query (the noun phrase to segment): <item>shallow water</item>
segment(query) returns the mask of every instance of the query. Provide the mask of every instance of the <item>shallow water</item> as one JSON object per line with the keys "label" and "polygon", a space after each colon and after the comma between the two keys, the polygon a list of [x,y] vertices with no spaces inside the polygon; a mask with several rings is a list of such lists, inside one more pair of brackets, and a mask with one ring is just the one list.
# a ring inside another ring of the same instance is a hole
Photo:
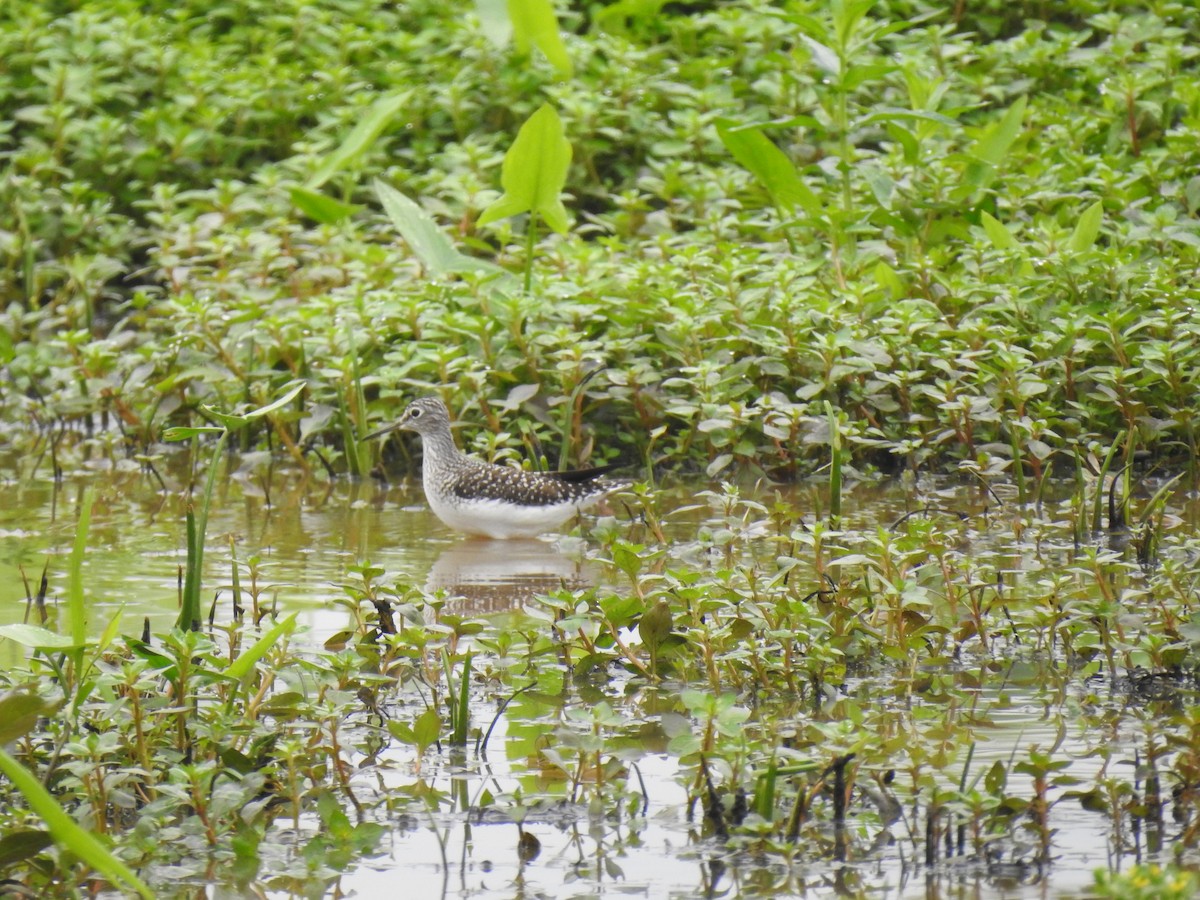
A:
{"label": "shallow water", "polygon": [[[427,814],[374,815],[390,829],[378,855],[342,875],[328,888],[369,897],[423,897],[569,897],[822,896],[1031,898],[1069,896],[1090,886],[1094,868],[1127,866],[1142,850],[1113,855],[1107,818],[1066,800],[1053,810],[1055,864],[1045,873],[1024,864],[945,862],[928,870],[903,818],[881,836],[878,828],[852,826],[852,863],[782,859],[733,849],[700,836],[699,812],[687,815],[688,792],[676,758],[647,744],[636,760],[646,802],[637,809],[589,809],[585,803],[529,812],[524,828],[541,842],[540,854],[523,862],[516,853],[518,828],[502,815],[481,818],[475,802],[484,789],[499,797],[530,784],[531,774],[515,709],[498,718],[487,759],[433,754],[417,770],[409,748],[393,747],[379,756],[381,767],[359,769],[354,782],[365,798],[411,787],[416,780],[456,799]],[[600,568],[587,557],[593,545],[581,537],[500,542],[461,538],[435,520],[415,486],[344,482],[322,485],[288,474],[268,479],[250,467],[223,482],[209,517],[206,598],[216,597],[217,619],[228,621],[236,556],[242,593],[256,593],[259,606],[297,611],[314,648],[354,623],[339,585],[354,580],[352,567],[370,564],[387,570],[387,577],[444,592],[455,611],[475,615],[502,613],[539,593],[594,583]],[[47,565],[51,610],[64,593],[66,564],[74,536],[76,510],[85,485],[97,491],[83,577],[96,631],[120,610],[124,634],[138,633],[144,617],[157,633],[174,623],[184,551],[185,475],[164,473],[165,486],[134,465],[120,471],[101,467],[70,477],[60,486],[28,472],[7,479],[0,514],[0,622],[19,622],[28,614],[26,597]],[[991,722],[975,727],[974,770],[1021,757],[1031,746],[1054,749],[1082,784],[1095,779],[1103,765],[1070,713],[1086,686],[1066,682],[1055,705],[1047,705],[1045,688],[1015,677],[1010,685],[981,687],[977,700]],[[923,504],[943,503],[950,508],[975,508],[979,492],[954,485],[921,492],[896,485],[858,490],[848,520],[889,523]],[[602,697],[618,709],[631,736],[657,727],[654,693],[676,694],[682,685],[652,687],[613,677],[598,694],[574,693],[564,706],[588,707]],[[1057,553],[1052,540],[1031,546],[1006,543],[1002,534],[978,543],[977,552],[1013,580],[1030,567],[1031,556]],[[691,537],[708,514],[688,488],[675,491],[671,533]],[[298,833],[285,824],[269,852],[291,859],[321,826],[315,818],[302,817]],[[922,700],[897,700],[876,684],[850,682],[844,688],[918,720]],[[1115,734],[1131,764],[1142,733],[1133,722]],[[495,700],[476,697],[474,722],[495,717]],[[24,651],[0,640],[0,663],[16,662]],[[265,885],[274,896],[302,890],[281,879]],[[1018,795],[1032,795],[1031,783],[1011,785]],[[803,506],[806,488],[787,495]],[[1019,861],[1025,847],[1006,850]],[[200,872],[179,872],[186,882]],[[767,504],[775,490],[759,494]]]}

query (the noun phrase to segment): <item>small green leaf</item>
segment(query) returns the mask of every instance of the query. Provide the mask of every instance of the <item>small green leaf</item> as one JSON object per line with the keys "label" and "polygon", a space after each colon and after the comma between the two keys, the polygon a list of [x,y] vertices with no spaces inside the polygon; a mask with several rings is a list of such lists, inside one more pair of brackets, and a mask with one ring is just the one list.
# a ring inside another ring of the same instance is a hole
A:
{"label": "small green leaf", "polygon": [[360,208],[356,205],[344,203],[317,192],[304,187],[296,187],[289,192],[293,203],[302,213],[320,224],[332,224],[350,216]]}
{"label": "small green leaf", "polygon": [[1005,225],[985,211],[981,215],[981,219],[985,232],[995,248],[1001,250],[1010,250],[1014,251],[1019,249],[1019,244],[1014,236],[1009,231]]}
{"label": "small green leaf", "polygon": [[821,204],[813,192],[804,184],[791,160],[757,128],[741,126],[729,119],[720,119],[716,125],[719,136],[730,154],[760,182],[776,205],[790,212],[798,205],[811,216],[820,216]]}
{"label": "small green leaf", "polygon": [[1098,201],[1087,208],[1081,216],[1072,234],[1068,240],[1066,246],[1069,251],[1076,253],[1084,252],[1092,248],[1098,236],[1103,220],[1103,203]]}
{"label": "small green leaf", "polygon": [[571,144],[565,138],[562,122],[554,108],[544,103],[522,126],[506,155],[502,167],[501,182],[505,193],[483,212],[478,221],[480,226],[525,212],[537,212],[555,232],[564,233],[568,227],[568,216],[560,198],[572,154]]}
{"label": "small green leaf", "polygon": [[508,0],[508,10],[513,28],[513,39],[519,53],[528,54],[531,46],[536,46],[563,78],[571,78],[573,67],[560,34],[551,0]]}
{"label": "small green leaf", "polygon": [[224,427],[219,430],[228,432],[238,430],[246,426],[249,420],[245,416],[233,414],[224,413],[209,406],[201,405],[200,410],[208,416],[214,419]]}
{"label": "small green leaf", "polygon": [[162,439],[167,442],[177,442],[187,440],[203,434],[222,434],[226,429],[215,426],[179,426],[165,429],[162,434]]}
{"label": "small green leaf", "polygon": [[[397,91],[382,96],[375,101],[337,149],[331,152],[303,185],[309,193],[316,192],[330,177],[350,164],[373,144],[409,98],[409,91]],[[293,193],[293,201],[304,210],[301,203],[296,200]],[[311,216],[319,221],[324,221],[315,216]],[[312,215],[305,209],[306,214]]]}

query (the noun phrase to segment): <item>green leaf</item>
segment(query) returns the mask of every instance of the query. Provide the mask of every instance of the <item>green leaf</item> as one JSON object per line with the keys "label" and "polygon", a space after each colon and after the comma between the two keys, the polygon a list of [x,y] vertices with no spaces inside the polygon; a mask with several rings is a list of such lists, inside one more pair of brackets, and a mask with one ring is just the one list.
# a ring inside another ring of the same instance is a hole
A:
{"label": "green leaf", "polygon": [[54,798],[33,775],[4,750],[0,748],[0,769],[24,796],[32,810],[43,820],[56,843],[67,850],[115,883],[123,883],[148,900],[153,898],[151,891],[124,863],[109,852],[96,836],[80,827],[58,804]]}
{"label": "green leaf", "polygon": [[503,48],[507,46],[512,38],[513,32],[513,25],[507,9],[507,0],[475,0],[476,12],[483,34],[494,47]]}
{"label": "green leaf", "polygon": [[1001,250],[1019,250],[1019,243],[1003,223],[1002,223],[985,211],[981,213],[981,219],[985,232],[995,248]]}
{"label": "green leaf", "polygon": [[504,193],[483,212],[478,221],[480,226],[525,212],[536,212],[555,232],[564,233],[568,227],[567,213],[560,198],[572,154],[571,144],[565,138],[562,122],[554,108],[544,103],[521,127],[503,162],[501,180]]}
{"label": "green leaf", "polygon": [[775,205],[790,212],[799,204],[810,216],[820,216],[821,204],[813,192],[804,184],[790,159],[756,127],[745,127],[727,119],[719,119],[716,125],[719,136],[731,155],[759,181],[767,191]]}
{"label": "green leaf", "polygon": [[518,51],[523,54],[529,54],[531,45],[537,47],[563,78],[571,78],[573,67],[560,34],[551,0],[508,0],[508,10],[513,28],[513,39]]}
{"label": "green leaf", "polygon": [[283,636],[292,632],[296,626],[297,613],[293,613],[278,623],[267,632],[253,645],[242,653],[226,669],[223,675],[240,681],[249,674],[257,663],[274,644]]}
{"label": "green leaf", "polygon": [[[318,190],[330,177],[349,165],[372,145],[409,98],[409,92],[404,90],[390,93],[377,99],[358,122],[338,148],[328,155],[303,185],[310,193]],[[293,193],[293,201],[303,208]]]}
{"label": "green leaf", "polygon": [[376,178],[374,185],[376,193],[396,229],[431,275],[439,275],[455,271],[462,257],[450,240],[437,226],[433,220],[420,206],[398,191]]}
{"label": "green leaf", "polygon": [[269,404],[246,413],[236,418],[248,420],[264,416],[281,408],[287,405],[307,386],[305,382],[301,381],[293,386],[286,394]]}
{"label": "green leaf", "polygon": [[1023,95],[1009,108],[999,122],[990,127],[976,142],[972,150],[972,156],[992,166],[997,166],[1002,161],[1020,134],[1028,99]]}
{"label": "green leaf", "polygon": [[178,426],[164,429],[162,439],[167,442],[177,442],[191,439],[202,434],[222,434],[226,429],[216,426],[200,426],[190,427]]}
{"label": "green leaf", "polygon": [[441,732],[441,720],[435,709],[429,707],[415,720],[413,727],[413,735],[419,753],[423,753],[426,749],[437,741]]}
{"label": "green leaf", "polygon": [[358,210],[358,206],[341,202],[318,192],[304,187],[297,187],[290,190],[291,201],[304,214],[320,224],[333,224],[351,215]]}
{"label": "green leaf", "polygon": [[1101,201],[1097,201],[1084,211],[1066,245],[1068,250],[1075,253],[1085,252],[1093,246],[1098,236],[1103,220],[1103,205]]}
{"label": "green leaf", "polygon": [[220,431],[224,432],[235,431],[245,427],[248,423],[248,419],[242,415],[224,413],[209,406],[201,405],[200,410],[210,417],[214,419],[223,426]]}
{"label": "green leaf", "polygon": [[964,178],[968,184],[977,188],[986,186],[995,178],[997,168],[1003,160],[1020,134],[1027,103],[1026,97],[1021,96],[1006,112],[999,121],[984,131],[970,150],[970,158]]}
{"label": "green leaf", "polygon": [[77,643],[69,637],[61,635],[40,626],[25,624],[0,625],[0,638],[7,638],[29,648],[41,650],[59,650],[77,649],[82,645]]}
{"label": "green leaf", "polygon": [[7,744],[25,734],[35,726],[39,717],[49,714],[54,707],[35,694],[18,691],[5,694],[0,700],[0,745]]}
{"label": "green leaf", "polygon": [[28,829],[10,833],[0,839],[0,869],[6,869],[13,865],[31,859],[54,842],[49,832],[33,829]]}
{"label": "green leaf", "polygon": [[403,194],[376,178],[374,185],[377,195],[396,229],[426,269],[434,276],[474,270],[501,271],[498,267],[484,261],[475,259],[459,252],[450,240],[423,208]]}

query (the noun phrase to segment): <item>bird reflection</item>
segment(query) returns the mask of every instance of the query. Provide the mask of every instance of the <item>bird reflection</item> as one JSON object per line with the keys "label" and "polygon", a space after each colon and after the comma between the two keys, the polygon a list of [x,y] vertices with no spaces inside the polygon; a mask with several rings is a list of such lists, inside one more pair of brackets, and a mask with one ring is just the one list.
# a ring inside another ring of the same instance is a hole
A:
{"label": "bird reflection", "polygon": [[538,595],[565,588],[573,590],[593,584],[591,568],[585,560],[573,558],[561,542],[549,542],[533,539],[496,540],[469,538],[450,546],[439,555],[428,575],[427,587],[430,591],[443,590],[449,595],[457,613],[480,614],[506,611]]}

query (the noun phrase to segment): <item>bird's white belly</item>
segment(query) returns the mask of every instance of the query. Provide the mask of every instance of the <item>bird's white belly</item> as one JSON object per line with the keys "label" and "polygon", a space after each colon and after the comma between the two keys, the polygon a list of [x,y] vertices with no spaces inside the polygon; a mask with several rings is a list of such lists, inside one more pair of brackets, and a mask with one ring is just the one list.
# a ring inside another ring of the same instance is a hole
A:
{"label": "bird's white belly", "polygon": [[426,493],[431,509],[440,520],[450,527],[467,533],[501,539],[521,537],[534,537],[554,529],[578,513],[583,504],[568,502],[547,506],[523,506],[496,500],[472,500],[465,503],[455,503]]}

